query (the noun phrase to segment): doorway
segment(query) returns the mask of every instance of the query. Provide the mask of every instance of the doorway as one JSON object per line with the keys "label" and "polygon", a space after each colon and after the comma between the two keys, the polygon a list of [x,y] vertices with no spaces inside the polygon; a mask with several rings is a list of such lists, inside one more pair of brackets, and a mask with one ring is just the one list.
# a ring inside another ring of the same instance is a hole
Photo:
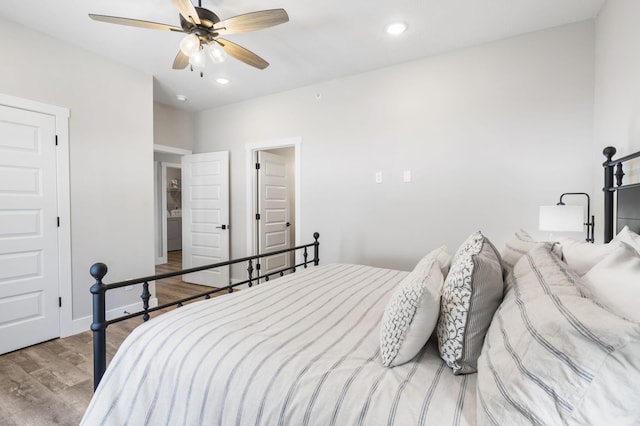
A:
{"label": "doorway", "polygon": [[[247,145],[247,209],[248,213],[247,228],[247,255],[259,254],[300,245],[300,231],[301,227],[300,216],[300,138],[287,139],[261,142]],[[282,255],[265,260],[261,266],[261,273],[292,266],[301,260],[291,256]]]}
{"label": "doorway", "polygon": [[180,176],[182,156],[191,154],[192,151],[154,144],[154,195],[155,249],[155,261],[156,265],[168,263],[168,252],[178,250],[176,246],[181,246],[182,220],[181,210],[182,206],[181,191],[181,180]]}

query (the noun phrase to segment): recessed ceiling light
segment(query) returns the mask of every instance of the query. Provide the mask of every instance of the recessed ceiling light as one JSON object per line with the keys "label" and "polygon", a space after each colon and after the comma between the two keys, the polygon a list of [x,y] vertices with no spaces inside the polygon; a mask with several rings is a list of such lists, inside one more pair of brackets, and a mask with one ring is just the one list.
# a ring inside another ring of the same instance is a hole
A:
{"label": "recessed ceiling light", "polygon": [[230,83],[230,80],[226,78],[222,77],[217,77],[219,78],[215,78],[215,82],[221,85],[226,85]]}
{"label": "recessed ceiling light", "polygon": [[176,96],[177,100],[183,102],[185,102],[189,99],[184,95],[179,94],[177,95]]}
{"label": "recessed ceiling light", "polygon": [[386,32],[391,35],[398,35],[406,31],[408,25],[403,22],[396,22],[390,24],[385,27],[385,32]]}

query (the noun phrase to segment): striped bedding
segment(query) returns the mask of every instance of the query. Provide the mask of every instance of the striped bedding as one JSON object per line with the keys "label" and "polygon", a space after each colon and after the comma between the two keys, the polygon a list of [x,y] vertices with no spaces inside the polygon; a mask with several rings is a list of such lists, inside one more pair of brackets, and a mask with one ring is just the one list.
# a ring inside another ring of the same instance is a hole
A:
{"label": "striped bedding", "polygon": [[474,425],[476,416],[476,375],[454,376],[438,356],[435,342],[429,342],[413,361],[394,368],[382,367],[379,349],[380,320],[391,291],[408,273],[359,265],[331,264],[297,272],[261,286],[189,305],[158,317],[137,328],[122,345],[106,372],[82,421],[86,425],[122,425],[126,424],[185,425]]}

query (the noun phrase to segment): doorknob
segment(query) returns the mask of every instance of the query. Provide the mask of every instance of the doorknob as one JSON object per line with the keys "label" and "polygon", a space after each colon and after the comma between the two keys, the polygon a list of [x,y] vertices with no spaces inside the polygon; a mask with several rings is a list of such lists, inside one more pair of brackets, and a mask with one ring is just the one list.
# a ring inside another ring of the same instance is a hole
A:
{"label": "doorknob", "polygon": [[226,230],[227,229],[227,225],[224,224],[220,226],[215,227],[218,229]]}
{"label": "doorknob", "polygon": [[285,226],[286,224],[286,227],[290,227],[291,226],[290,222],[286,222]]}

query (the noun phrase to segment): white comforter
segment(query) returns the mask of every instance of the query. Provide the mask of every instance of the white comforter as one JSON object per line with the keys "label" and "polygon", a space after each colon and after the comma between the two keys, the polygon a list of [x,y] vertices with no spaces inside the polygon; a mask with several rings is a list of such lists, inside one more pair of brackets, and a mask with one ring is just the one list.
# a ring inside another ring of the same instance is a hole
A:
{"label": "white comforter", "polygon": [[429,343],[412,362],[393,368],[383,368],[379,353],[379,325],[387,300],[406,272],[355,265],[332,264],[298,272],[250,289],[192,304],[155,318],[136,329],[122,345],[103,378],[82,421],[83,425],[164,425],[374,425],[378,424],[399,425],[474,425],[476,416],[475,375],[454,376],[437,355],[435,345]]}

